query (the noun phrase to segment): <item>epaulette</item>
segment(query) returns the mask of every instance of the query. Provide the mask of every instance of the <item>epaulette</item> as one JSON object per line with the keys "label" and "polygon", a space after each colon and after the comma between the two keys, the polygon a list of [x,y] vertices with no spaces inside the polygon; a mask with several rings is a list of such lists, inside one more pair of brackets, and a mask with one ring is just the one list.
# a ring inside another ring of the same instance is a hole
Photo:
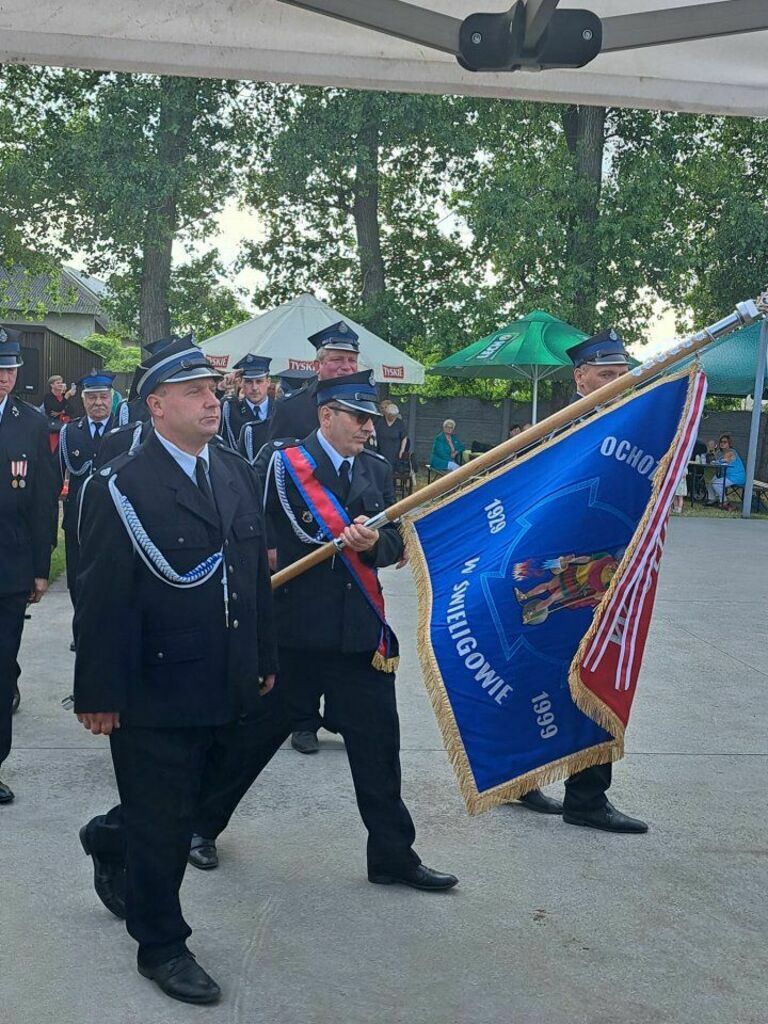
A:
{"label": "epaulette", "polygon": [[266,443],[273,447],[273,449],[278,450],[284,448],[294,447],[302,444],[302,439],[294,438],[284,438],[282,439],[274,439]]}
{"label": "epaulette", "polygon": [[137,426],[142,425],[142,421],[138,420],[130,421],[130,422],[112,427],[105,436],[109,437],[119,433],[122,433],[126,431],[135,429]]}
{"label": "epaulette", "polygon": [[361,453],[377,459],[388,464],[389,464],[389,460],[379,452],[369,448],[364,447]]}
{"label": "epaulette", "polygon": [[249,465],[248,459],[238,451],[232,448],[217,434],[209,443],[209,445],[213,445],[217,451],[220,451],[236,457]]}
{"label": "epaulette", "polygon": [[42,419],[47,422],[47,418],[46,414],[40,411],[40,409],[23,399],[16,396],[11,396],[18,404],[18,406],[27,411],[34,413]]}
{"label": "epaulette", "polygon": [[316,378],[312,378],[299,389],[293,392],[288,395],[284,395],[281,400],[282,401],[286,402],[302,394],[306,391]]}
{"label": "epaulette", "polygon": [[95,472],[93,476],[104,477],[110,477],[114,475],[127,465],[133,461],[134,454],[131,450],[119,454],[110,460],[109,464]]}

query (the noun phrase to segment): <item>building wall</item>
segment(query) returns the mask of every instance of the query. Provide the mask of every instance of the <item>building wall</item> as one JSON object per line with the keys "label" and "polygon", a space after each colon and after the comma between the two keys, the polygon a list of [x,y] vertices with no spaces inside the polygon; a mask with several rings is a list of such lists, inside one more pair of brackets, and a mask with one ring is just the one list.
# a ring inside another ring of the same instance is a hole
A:
{"label": "building wall", "polygon": [[94,333],[102,333],[96,324],[94,316],[74,313],[49,313],[42,318],[36,316],[28,318],[9,313],[7,319],[19,324],[30,324],[38,325],[43,324],[56,333],[74,341],[82,341]]}

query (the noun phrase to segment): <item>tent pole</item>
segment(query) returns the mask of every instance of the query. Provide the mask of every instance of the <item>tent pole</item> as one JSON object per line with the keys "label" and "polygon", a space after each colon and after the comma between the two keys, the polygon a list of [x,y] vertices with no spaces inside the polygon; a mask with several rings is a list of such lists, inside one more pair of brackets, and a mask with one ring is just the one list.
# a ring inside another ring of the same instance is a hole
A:
{"label": "tent pole", "polygon": [[[718,339],[758,319],[762,314],[756,303],[750,300],[739,304],[733,313],[663,352],[648,359],[637,367],[526,430],[420,489],[366,522],[368,528],[379,528],[455,489],[463,483],[498,465],[518,452],[621,395],[656,377],[665,370],[688,358]],[[337,539],[324,544],[302,558],[274,574],[271,579],[272,589],[276,589],[321,562],[332,557],[341,547]]]}
{"label": "tent pole", "polygon": [[742,510],[741,514],[742,518],[749,518],[751,514],[752,494],[756,465],[760,423],[762,408],[762,398],[764,390],[768,344],[768,321],[764,319],[761,328],[753,397],[754,397],[751,421]]}

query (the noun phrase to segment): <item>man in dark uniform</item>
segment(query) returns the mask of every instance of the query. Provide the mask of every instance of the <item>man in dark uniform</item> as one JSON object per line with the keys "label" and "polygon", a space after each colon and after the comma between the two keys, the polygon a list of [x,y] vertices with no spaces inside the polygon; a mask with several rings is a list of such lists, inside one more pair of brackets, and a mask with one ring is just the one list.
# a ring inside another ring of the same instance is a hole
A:
{"label": "man in dark uniform", "polygon": [[[121,427],[132,423],[149,421],[150,415],[145,402],[138,394],[137,385],[144,371],[143,365],[139,364],[135,370],[128,393],[128,397],[119,403],[115,412],[114,421],[117,426]],[[190,333],[183,337],[175,335],[144,344],[143,349],[150,357],[172,343],[181,342],[194,344],[194,335]]]}
{"label": "man in dark uniform", "polygon": [[[349,375],[357,372],[359,354],[359,336],[345,321],[340,321],[311,335],[308,339],[317,349],[317,376],[304,387],[277,404],[271,427],[270,438],[275,439],[301,439],[312,433],[318,426],[317,390],[319,382]],[[318,701],[308,703],[297,715],[295,727],[291,739],[292,748],[303,754],[313,754],[319,752],[318,730],[323,724]]]}
{"label": "man in dark uniform", "polygon": [[[345,547],[340,553],[279,588],[275,595],[276,628],[280,646],[280,672],[275,694],[293,718],[309,700],[315,703],[325,694],[328,722],[345,740],[359,810],[368,832],[367,860],[369,881],[380,884],[398,883],[430,891],[447,890],[456,884],[456,877],[426,868],[414,851],[415,827],[402,798],[394,666],[397,642],[386,623],[376,569],[398,562],[404,547],[397,527],[389,523],[376,529],[363,525],[394,500],[388,462],[363,446],[373,430],[372,417],[380,415],[376,403],[376,389],[368,372],[317,383],[320,426],[299,444],[274,441],[263,448],[256,463],[268,487],[267,507],[281,569],[307,554],[327,531],[310,508],[332,507],[336,521],[324,520],[331,535],[344,537]],[[201,829],[212,845],[235,806],[228,797],[210,801],[208,825],[203,824],[204,808],[198,810]],[[305,488],[300,487],[283,457],[300,461],[308,477]],[[255,779],[265,762],[267,750],[254,750],[256,758],[250,778]],[[280,744],[277,736],[269,757]]]}
{"label": "man in dark uniform", "polygon": [[287,370],[278,375],[278,399],[287,398],[303,388],[312,379],[316,376],[314,371],[306,369],[299,369],[295,370]]}
{"label": "man in dark uniform", "polygon": [[65,423],[60,432],[58,454],[61,478],[68,477],[68,492],[63,504],[62,526],[65,538],[67,584],[73,605],[75,601],[75,587],[79,558],[78,524],[79,494],[84,483],[93,470],[101,443],[112,425],[111,412],[114,374],[95,371],[78,381],[85,414],[78,419]]}
{"label": "man in dark uniform", "polygon": [[318,381],[344,376],[357,372],[359,353],[359,337],[347,323],[340,321],[315,333],[308,338],[317,350],[317,376],[304,387],[277,403],[270,430],[270,439],[304,438],[317,428],[318,418],[316,395]]}
{"label": "man in dark uniform", "polygon": [[[12,712],[17,690],[18,668],[17,657],[21,641],[26,605],[39,602],[47,589],[51,554],[56,532],[59,483],[48,441],[48,426],[44,416],[11,394],[16,384],[18,370],[22,365],[20,332],[0,326],[0,767],[9,755],[12,739]],[[0,780],[0,804],[12,803],[15,794]]]}
{"label": "man in dark uniform", "polygon": [[260,693],[271,690],[277,665],[271,596],[258,477],[248,463],[223,445],[211,444],[220,422],[220,404],[214,392],[215,371],[199,348],[182,340],[147,360],[137,391],[152,413],[153,432],[138,450],[120,456],[91,477],[81,492],[81,549],[76,616],[75,712],[91,733],[109,735],[121,806],[81,828],[81,842],[94,861],[96,893],[117,913],[124,871],[127,930],[138,943],[138,970],[169,995],[184,1002],[209,1003],[219,999],[219,987],[196,962],[185,943],[191,932],[181,913],[179,893],[210,750],[239,749],[242,715],[264,718],[265,738],[249,745],[272,749],[268,709],[262,712]]}
{"label": "man in dark uniform", "polygon": [[[606,795],[612,781],[612,763],[588,767],[565,781],[565,799],[563,805],[535,789],[521,801],[532,809],[546,813],[562,813],[565,823],[614,832],[635,834],[648,832],[647,823],[622,813],[611,804]],[[615,330],[608,329],[571,347],[567,353],[574,365],[574,376],[577,392],[574,401],[587,396],[626,373],[628,369],[628,357],[622,340]]]}
{"label": "man in dark uniform", "polygon": [[246,424],[251,426],[250,439],[256,453],[269,437],[269,421],[274,410],[274,401],[269,398],[268,392],[270,384],[269,370],[271,359],[253,354],[249,354],[235,364],[234,369],[241,373],[242,400],[237,397],[225,398],[222,402],[222,437],[235,450],[239,450],[245,454],[241,441]]}

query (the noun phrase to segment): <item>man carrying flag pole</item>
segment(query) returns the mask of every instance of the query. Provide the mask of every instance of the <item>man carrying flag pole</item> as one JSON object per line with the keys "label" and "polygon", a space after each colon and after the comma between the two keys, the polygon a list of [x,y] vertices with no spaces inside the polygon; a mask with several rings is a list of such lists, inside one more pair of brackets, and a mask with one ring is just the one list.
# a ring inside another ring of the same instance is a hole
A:
{"label": "man carrying flag pole", "polygon": [[[696,366],[665,378],[659,375],[720,338],[766,314],[766,303],[740,302],[735,312],[591,393],[521,434],[366,521],[372,529],[402,517],[419,596],[419,651],[428,691],[469,812],[474,813],[511,801],[540,786],[622,757],[624,736],[648,630],[671,500],[692,449],[706,393],[706,377]],[[344,539],[339,537],[272,576],[275,589],[340,551]],[[521,566],[534,568],[538,577],[520,581]]]}

